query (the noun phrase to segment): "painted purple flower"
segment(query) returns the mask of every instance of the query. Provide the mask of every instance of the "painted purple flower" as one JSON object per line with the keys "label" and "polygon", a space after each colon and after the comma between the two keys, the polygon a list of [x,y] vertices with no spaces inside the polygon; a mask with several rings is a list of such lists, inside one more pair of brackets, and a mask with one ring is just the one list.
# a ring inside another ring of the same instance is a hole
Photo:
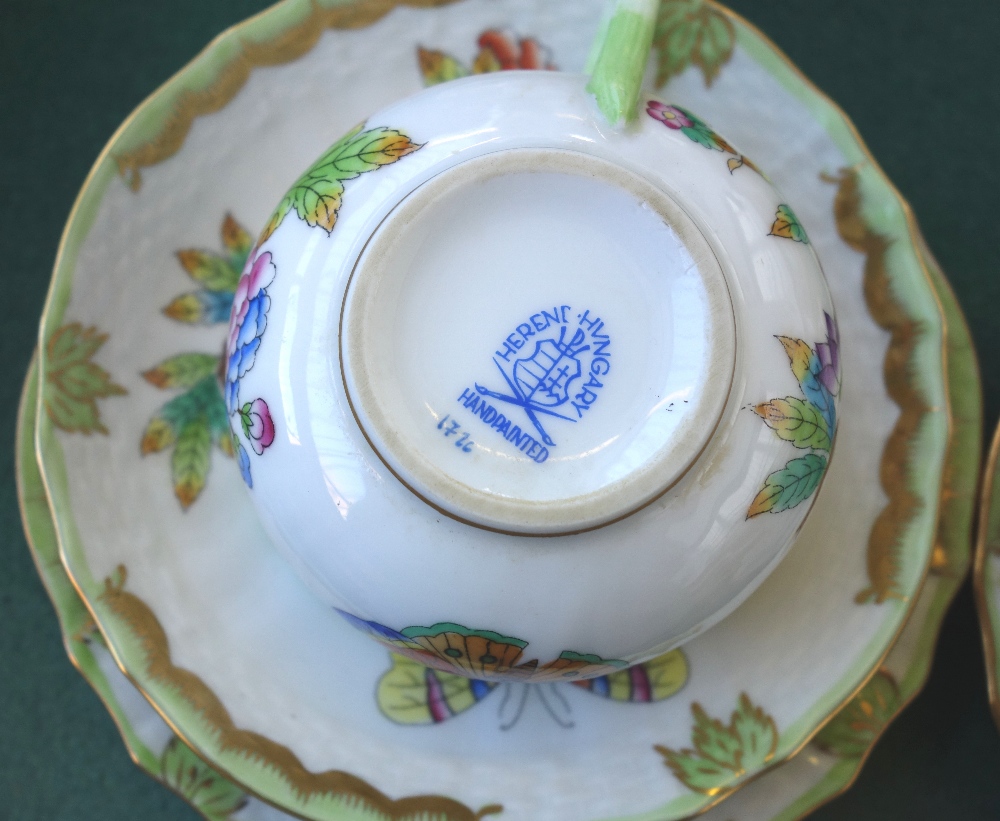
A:
{"label": "painted purple flower", "polygon": [[695,122],[684,110],[672,105],[667,105],[654,100],[650,100],[647,105],[647,113],[653,118],[661,121],[667,126],[673,129],[691,128],[695,126]]}
{"label": "painted purple flower", "polygon": [[239,413],[242,428],[254,451],[259,455],[273,442],[275,431],[273,421],[267,404],[263,399],[259,398],[251,402],[246,403],[240,408]]}
{"label": "painted purple flower", "polygon": [[840,384],[839,339],[839,332],[836,322],[829,314],[824,312],[827,329],[827,342],[817,343],[816,350],[820,366],[820,370],[817,376],[820,382],[829,392],[834,397],[838,395]]}
{"label": "painted purple flower", "polygon": [[273,280],[276,270],[270,252],[265,252],[249,260],[235,291],[226,352],[226,400],[229,413],[234,413],[239,405],[239,381],[252,366],[265,328],[270,301],[266,290]]}

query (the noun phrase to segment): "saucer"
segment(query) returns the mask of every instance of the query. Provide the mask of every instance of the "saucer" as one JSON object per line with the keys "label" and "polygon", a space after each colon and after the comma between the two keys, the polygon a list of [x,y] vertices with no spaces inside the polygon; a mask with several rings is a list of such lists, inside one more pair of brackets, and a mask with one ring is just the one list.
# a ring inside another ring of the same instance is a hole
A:
{"label": "saucer", "polygon": [[[707,821],[738,819],[744,821],[788,821],[802,817],[849,786],[881,732],[922,687],[930,667],[936,636],[946,609],[968,567],[972,498],[979,452],[980,409],[974,358],[966,326],[955,302],[933,260],[928,261],[949,326],[947,356],[951,413],[961,434],[950,443],[936,542],[940,547],[907,625],[875,676],[826,726],[802,753],[766,773],[702,816]],[[35,563],[56,609],[70,659],[94,689],[112,715],[136,764],[151,776],[179,794],[208,819],[253,819],[278,821],[292,817],[250,795],[206,765],[182,742],[116,666],[102,637],[60,563],[55,531],[33,452],[37,404],[37,367],[33,365],[24,387],[17,434],[17,479],[23,520]]]}
{"label": "saucer", "polygon": [[1000,621],[1000,426],[994,435],[984,471],[981,491],[973,581],[982,632],[985,657],[990,705],[995,721],[1000,729]]}
{"label": "saucer", "polygon": [[[251,63],[300,59],[250,76],[244,91],[210,118],[193,115],[220,107],[199,76],[183,74],[161,94],[183,94],[183,106],[165,122],[147,107],[129,121],[95,167],[67,229],[41,337],[41,368],[46,375],[37,445],[65,565],[121,664],[176,730],[209,761],[265,798],[307,817],[334,818],[359,804],[393,813],[436,809],[446,817],[476,817],[502,808],[505,817],[681,816],[703,809],[796,750],[870,677],[905,622],[928,566],[948,437],[948,416],[941,359],[942,322],[910,215],[840,116],[750,26],[710,6],[705,11],[736,38],[735,50],[707,92],[701,71],[691,68],[672,80],[665,93],[734,137],[789,196],[826,269],[840,316],[846,373],[841,441],[823,493],[796,547],[775,574],[731,619],[687,644],[666,689],[609,681],[605,694],[565,687],[552,693],[438,689],[416,701],[434,726],[402,726],[379,712],[378,682],[407,682],[407,671],[309,597],[263,539],[226,455],[210,387],[222,334],[210,321],[223,311],[250,239],[226,213],[257,227],[296,170],[364,112],[417,88],[425,77],[529,59],[545,43],[549,61],[569,70],[581,67],[601,3],[542,10],[535,3],[470,1],[434,10],[399,9],[367,29],[328,32],[310,52],[311,32],[359,21],[364,5],[303,12],[293,32],[283,30],[289,17],[266,12],[239,32],[255,44],[230,71],[218,47],[199,59],[228,83]],[[317,649],[333,644],[359,659],[351,670],[338,669]],[[737,174],[746,158],[720,151],[720,160]],[[794,242],[796,232],[776,217],[774,229]],[[520,41],[494,31],[500,23],[520,32]],[[330,83],[330,65],[346,72],[344,83]]]}

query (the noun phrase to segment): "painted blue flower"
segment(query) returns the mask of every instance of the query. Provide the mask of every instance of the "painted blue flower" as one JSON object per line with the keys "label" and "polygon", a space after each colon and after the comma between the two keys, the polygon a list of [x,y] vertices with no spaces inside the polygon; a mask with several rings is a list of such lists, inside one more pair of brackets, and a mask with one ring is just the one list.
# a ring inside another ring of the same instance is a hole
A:
{"label": "painted blue flower", "polygon": [[226,353],[226,401],[228,410],[231,416],[239,406],[239,384],[242,377],[252,368],[266,325],[270,301],[266,289],[274,279],[276,269],[269,251],[251,259],[237,286],[233,301],[233,309],[230,321],[230,330]]}

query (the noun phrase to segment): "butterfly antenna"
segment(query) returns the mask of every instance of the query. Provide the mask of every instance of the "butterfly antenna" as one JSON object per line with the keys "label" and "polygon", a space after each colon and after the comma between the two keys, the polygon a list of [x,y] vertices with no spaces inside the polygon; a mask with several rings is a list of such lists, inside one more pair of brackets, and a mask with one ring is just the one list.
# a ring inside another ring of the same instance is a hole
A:
{"label": "butterfly antenna", "polygon": [[[525,684],[522,688],[520,700],[514,715],[506,724],[501,724],[500,729],[503,731],[509,730],[518,723],[523,713],[529,692],[529,687]],[[511,687],[508,683],[506,690],[504,702],[501,704],[500,713],[502,714],[504,705],[506,703],[511,691]]]}
{"label": "butterfly antenna", "polygon": [[557,710],[550,704],[544,690],[539,688],[537,692],[547,712],[558,725],[566,730],[575,727],[575,722],[569,717],[571,714],[571,708],[569,703],[558,686],[554,682],[547,685],[550,695],[561,705],[564,718],[559,715]]}

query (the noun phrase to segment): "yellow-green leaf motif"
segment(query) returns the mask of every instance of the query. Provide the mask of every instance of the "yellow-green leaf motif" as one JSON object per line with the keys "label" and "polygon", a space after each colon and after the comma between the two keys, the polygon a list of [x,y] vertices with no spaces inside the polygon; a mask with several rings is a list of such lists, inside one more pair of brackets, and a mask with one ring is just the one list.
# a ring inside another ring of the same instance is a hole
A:
{"label": "yellow-green leaf motif", "polygon": [[296,182],[282,200],[265,227],[260,240],[261,244],[274,232],[293,208],[298,217],[312,227],[321,227],[330,234],[335,224],[341,205],[345,182],[356,178],[362,174],[395,162],[421,147],[400,131],[383,127],[362,131],[362,126],[358,126],[335,144],[304,174]]}
{"label": "yellow-green leaf motif", "polygon": [[91,360],[108,338],[94,327],[85,328],[79,323],[70,323],[59,328],[51,335],[46,346],[45,377],[42,393],[46,410],[53,424],[66,432],[81,432],[88,435],[94,432],[109,433],[101,420],[96,399],[127,394],[126,390],[112,381],[109,373]]}
{"label": "yellow-green leaf motif", "polygon": [[831,442],[826,421],[815,406],[809,402],[791,396],[781,399],[773,399],[768,402],[757,405],[753,410],[782,439],[790,442],[798,448],[809,449],[830,450]]}
{"label": "yellow-green leaf motif", "polygon": [[190,388],[207,376],[214,375],[219,366],[219,357],[208,354],[191,353],[174,356],[168,359],[151,369],[143,373],[143,377],[149,382],[162,389],[171,388]]}
{"label": "yellow-green leaf motif", "polygon": [[710,795],[714,795],[729,789],[759,770],[773,759],[777,749],[778,731],[773,718],[756,705],[743,692],[727,726],[718,719],[711,718],[698,703],[692,704],[692,713],[695,721],[692,733],[692,748],[677,750],[660,745],[655,747],[676,777],[690,789]]}
{"label": "yellow-green leaf motif", "polygon": [[766,512],[778,513],[796,506],[810,497],[818,486],[827,466],[827,458],[821,454],[810,453],[787,462],[785,467],[771,474],[766,478],[764,486],[752,502],[747,514],[748,519]]}
{"label": "yellow-green leaf motif", "polygon": [[197,499],[204,487],[209,467],[211,444],[211,436],[207,416],[199,416],[185,425],[180,431],[175,444],[171,462],[175,493],[183,508],[187,508]]}
{"label": "yellow-green leaf motif", "polygon": [[816,736],[815,743],[823,749],[845,758],[859,758],[867,753],[892,718],[900,704],[899,688],[894,678],[886,670],[879,670],[862,689]]}
{"label": "yellow-green leaf motif", "polygon": [[690,65],[697,65],[701,70],[708,87],[718,75],[723,65],[731,59],[735,44],[735,30],[733,24],[722,10],[701,0],[662,0],[654,33],[653,48],[657,61],[656,85],[661,86],[674,76],[681,73]]}
{"label": "yellow-green leaf motif", "polygon": [[175,735],[168,744],[160,760],[160,774],[164,783],[188,801],[210,821],[227,821],[247,804],[248,796],[241,789],[221,776],[206,764]]}
{"label": "yellow-green leaf motif", "polygon": [[176,440],[176,429],[169,421],[157,415],[152,419],[145,429],[140,445],[141,453],[145,455],[161,451],[173,444]]}
{"label": "yellow-green leaf motif", "polygon": [[238,274],[241,270],[250,252],[252,245],[252,236],[235,220],[231,214],[227,213],[224,219],[221,229],[221,237],[224,246],[229,253],[232,260],[237,263],[236,267]]}
{"label": "yellow-green leaf motif", "polygon": [[186,272],[195,280],[211,291],[221,291],[234,292],[238,283],[241,271],[233,266],[230,261],[214,253],[192,249],[185,249],[177,252],[178,260]]}
{"label": "yellow-green leaf motif", "polygon": [[426,87],[467,76],[469,72],[457,59],[441,51],[431,50],[418,47],[418,62]]}
{"label": "yellow-green leaf motif", "polygon": [[777,209],[775,220],[772,225],[769,235],[788,239],[805,244],[809,243],[807,234],[791,208],[785,204],[780,204]]}

